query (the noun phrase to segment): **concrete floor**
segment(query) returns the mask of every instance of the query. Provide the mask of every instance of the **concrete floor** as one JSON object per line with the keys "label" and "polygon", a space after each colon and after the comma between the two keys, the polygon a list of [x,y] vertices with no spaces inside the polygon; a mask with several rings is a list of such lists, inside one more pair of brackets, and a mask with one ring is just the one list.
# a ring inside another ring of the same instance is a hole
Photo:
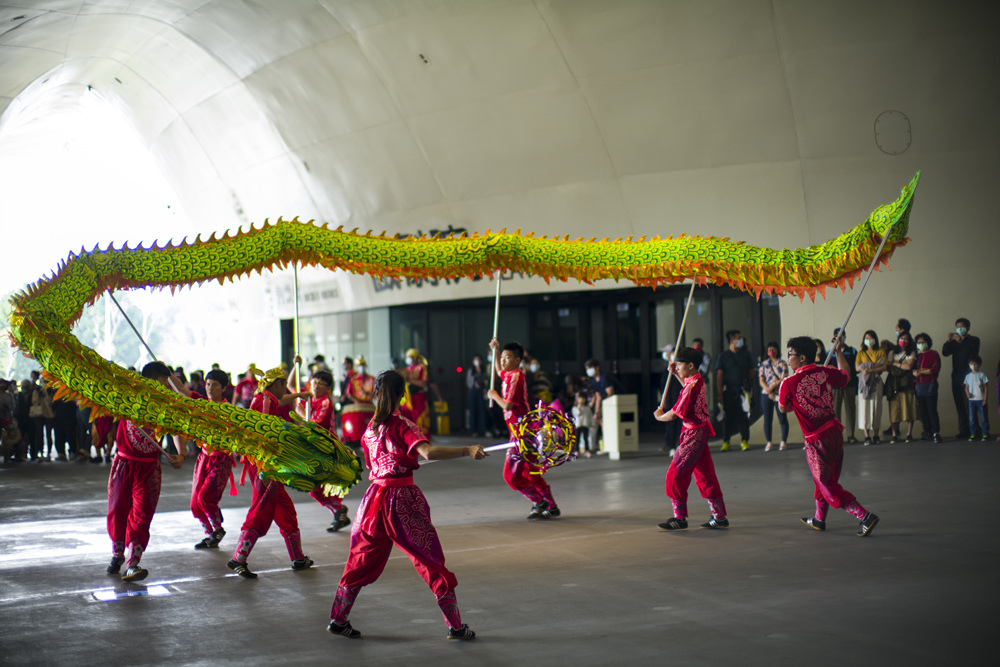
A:
{"label": "concrete floor", "polygon": [[[855,537],[856,519],[832,509],[826,533],[813,532],[798,522],[812,511],[812,486],[802,451],[713,453],[733,526],[727,531],[660,532],[655,525],[671,515],[661,487],[668,460],[654,439],[643,443],[640,457],[614,462],[603,457],[571,463],[548,473],[564,517],[546,522],[526,522],[528,503],[506,488],[501,478],[502,457],[441,462],[418,471],[416,479],[429,500],[450,567],[457,575],[462,616],[480,635],[475,642],[449,642],[433,597],[404,556],[395,552],[382,578],[361,593],[351,619],[365,639],[354,642],[325,633],[330,604],[348,551],[348,534],[326,534],[329,514],[304,494],[294,492],[305,550],[317,563],[315,569],[293,573],[276,528],[258,543],[249,561],[261,578],[245,582],[225,569],[249,500],[249,487],[223,501],[229,533],[220,550],[194,551],[201,530],[187,509],[192,467],[164,470],[163,491],[144,563],[151,576],[140,584],[128,584],[103,572],[111,554],[104,522],[108,465],[53,463],[0,468],[0,660],[4,665],[313,664],[640,665],[947,665],[988,663],[995,659],[991,634],[1000,618],[1000,538],[995,523],[1000,445],[962,442],[848,448],[842,482],[883,520],[870,538]],[[692,485],[692,526],[709,517]],[[365,483],[348,498],[352,517]],[[441,444],[463,444],[463,438],[440,438]]]}

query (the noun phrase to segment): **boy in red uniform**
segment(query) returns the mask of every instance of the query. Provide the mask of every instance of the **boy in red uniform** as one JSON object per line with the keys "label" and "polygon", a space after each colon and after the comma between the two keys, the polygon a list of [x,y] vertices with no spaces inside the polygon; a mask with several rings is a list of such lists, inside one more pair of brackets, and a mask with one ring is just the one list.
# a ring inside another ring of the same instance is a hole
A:
{"label": "boy in red uniform", "polygon": [[672,500],[674,516],[658,526],[664,530],[687,529],[687,504],[688,488],[693,474],[702,497],[708,501],[712,517],[700,527],[711,529],[728,528],[729,524],[721,488],[717,478],[708,445],[708,439],[716,433],[711,425],[707,405],[705,383],[699,370],[703,354],[694,348],[683,348],[677,354],[674,361],[670,363],[670,372],[677,376],[683,385],[678,399],[671,410],[664,412],[662,405],[653,413],[657,420],[667,422],[677,419],[682,419],[682,428],[678,445],[668,470],[665,482],[666,495]]}
{"label": "boy in red uniform", "polygon": [[[192,486],[191,509],[193,515],[202,523],[206,536],[195,545],[195,549],[217,548],[226,533],[223,527],[223,518],[219,505],[225,489],[226,483],[232,479],[233,455],[224,451],[209,451],[202,443],[202,449],[196,460]],[[207,397],[191,391],[190,398],[203,399],[218,403],[227,403],[223,392],[229,384],[229,376],[223,370],[211,370],[206,374],[205,388]]]}
{"label": "boy in red uniform", "polygon": [[[295,571],[307,569],[313,565],[313,561],[303,554],[295,507],[283,485],[278,481],[260,479],[257,467],[252,461],[244,460],[244,474],[249,474],[252,481],[252,499],[233,558],[226,564],[228,568],[245,579],[255,579],[258,575],[250,570],[246,561],[256,541],[267,533],[272,523],[277,523],[292,562],[291,567]],[[286,372],[279,367],[263,373],[251,365],[251,371],[261,377],[250,409],[269,415],[278,416],[289,422],[292,402],[297,398],[308,397],[309,393],[288,393],[286,389]]]}
{"label": "boy in red uniform", "polygon": [[[137,426],[129,420],[121,420],[118,427],[116,455],[112,464],[108,484],[108,500],[107,529],[113,545],[113,557],[107,569],[107,574],[117,574],[126,563],[126,571],[121,578],[125,581],[139,581],[146,578],[149,572],[138,565],[150,538],[149,528],[159,499],[161,483],[161,471],[159,461],[162,451],[153,430]],[[142,376],[184,395],[189,395],[166,365],[158,361],[147,364],[142,370]],[[181,468],[185,458],[184,441],[176,437],[179,455],[167,455],[170,465],[176,469]],[[125,557],[126,546],[130,550],[127,564]]]}
{"label": "boy in red uniform", "polygon": [[[335,436],[334,423],[334,407],[331,395],[333,384],[332,374],[326,370],[317,370],[310,379],[312,397],[309,404],[309,420]],[[343,505],[341,497],[325,490],[322,486],[318,486],[309,493],[312,498],[331,511],[334,516],[334,520],[327,529],[328,532],[336,532],[351,523],[347,515],[347,509]],[[296,412],[305,419],[306,415],[305,400],[296,401]],[[294,392],[290,378],[286,386],[289,392]],[[296,356],[293,363],[298,364],[302,363],[300,357]]]}
{"label": "boy in red uniform", "polygon": [[[517,427],[519,420],[529,412],[526,381],[520,366],[525,351],[519,343],[512,342],[505,345],[502,353],[498,354],[499,342],[494,338],[490,344],[496,370],[502,381],[502,396],[494,389],[489,389],[488,396],[504,410],[504,417],[509,429],[512,441],[517,439]],[[547,519],[560,516],[561,512],[555,502],[550,487],[543,478],[544,470],[524,460],[521,456],[517,447],[510,447],[507,451],[504,467],[504,479],[511,488],[525,496],[533,505],[527,520]]]}
{"label": "boy in red uniform", "polygon": [[362,445],[371,483],[361,502],[351,536],[350,553],[334,599],[328,632],[350,638],[360,638],[361,633],[350,625],[348,617],[361,588],[377,580],[386,565],[394,544],[410,558],[418,572],[432,590],[449,629],[447,639],[470,640],[476,636],[467,624],[463,625],[455,594],[458,579],[446,567],[442,547],[430,517],[428,504],[420,489],[413,482],[413,471],[419,467],[418,454],[428,460],[440,460],[467,456],[480,460],[489,455],[478,445],[459,447],[431,446],[426,437],[414,423],[400,415],[398,408],[405,391],[405,381],[399,372],[391,370],[382,373],[376,380],[375,414],[362,438]]}
{"label": "boy in red uniform", "polygon": [[801,519],[803,523],[818,531],[824,531],[826,516],[830,505],[843,509],[860,520],[858,536],[868,536],[879,521],[879,517],[868,511],[858,503],[854,496],[838,484],[843,461],[843,426],[835,417],[833,407],[833,388],[844,388],[850,380],[849,366],[843,353],[843,340],[838,336],[834,342],[839,369],[815,365],[817,346],[812,337],[794,337],[788,341],[788,366],[794,373],[782,381],[779,391],[779,409],[783,412],[795,411],[805,440],[806,457],[814,479],[816,511],[814,517]]}

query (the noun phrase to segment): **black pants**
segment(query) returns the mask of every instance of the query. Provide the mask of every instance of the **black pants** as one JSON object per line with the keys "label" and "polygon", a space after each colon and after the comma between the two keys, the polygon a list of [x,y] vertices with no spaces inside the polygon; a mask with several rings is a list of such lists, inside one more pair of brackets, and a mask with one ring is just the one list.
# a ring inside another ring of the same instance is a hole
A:
{"label": "black pants", "polygon": [[[965,439],[970,436],[970,418],[965,390],[964,378],[956,378],[952,377],[952,392],[958,417],[959,433],[959,437]],[[975,421],[977,429],[979,429],[979,421],[978,416],[970,417]]]}
{"label": "black pants", "polygon": [[728,442],[730,437],[738,431],[743,441],[749,441],[749,419],[747,413],[743,410],[742,401],[742,393],[737,390],[725,389],[723,393],[723,409],[725,413],[724,426],[724,434],[723,441]]}
{"label": "black pants", "polygon": [[916,399],[924,431],[931,435],[940,434],[940,425],[938,411],[938,396],[936,392],[933,395],[925,396],[916,395]]}

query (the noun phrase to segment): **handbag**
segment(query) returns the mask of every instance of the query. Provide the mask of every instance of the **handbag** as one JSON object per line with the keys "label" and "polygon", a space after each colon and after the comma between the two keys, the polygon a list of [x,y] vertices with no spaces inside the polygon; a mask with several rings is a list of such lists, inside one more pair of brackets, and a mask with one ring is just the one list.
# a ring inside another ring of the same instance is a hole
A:
{"label": "handbag", "polygon": [[32,404],[29,409],[29,418],[40,418],[44,416],[42,404]]}

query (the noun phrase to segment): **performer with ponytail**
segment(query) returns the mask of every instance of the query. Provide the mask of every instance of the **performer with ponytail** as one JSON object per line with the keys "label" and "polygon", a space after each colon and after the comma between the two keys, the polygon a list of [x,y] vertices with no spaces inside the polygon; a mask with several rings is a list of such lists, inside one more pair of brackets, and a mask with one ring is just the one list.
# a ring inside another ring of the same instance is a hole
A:
{"label": "performer with ponytail", "polygon": [[[252,500],[233,556],[226,566],[244,579],[255,579],[258,575],[250,570],[247,564],[248,557],[257,540],[268,532],[272,522],[277,523],[287,548],[293,570],[303,570],[313,566],[313,561],[303,554],[295,507],[283,485],[276,480],[264,480],[259,477],[257,467],[252,460],[244,458],[243,477],[250,476],[252,485]],[[309,397],[309,392],[294,393],[288,392],[286,385],[287,374],[280,366],[263,373],[251,364],[250,371],[260,378],[250,409],[269,415],[281,417],[287,421],[291,421],[289,414],[294,399]]]}
{"label": "performer with ponytail", "polygon": [[481,460],[488,455],[480,445],[457,447],[431,446],[422,431],[412,422],[399,414],[398,408],[405,393],[405,380],[399,372],[390,369],[377,376],[375,388],[375,414],[361,440],[371,484],[360,505],[352,531],[350,553],[334,599],[328,632],[350,638],[360,638],[362,633],[352,628],[348,618],[360,589],[378,579],[387,563],[393,543],[406,554],[434,594],[449,629],[447,638],[459,640],[472,640],[476,635],[461,619],[454,591],[457,585],[456,576],[445,567],[445,558],[424,495],[413,483],[412,472],[419,467],[418,454],[428,460],[450,459],[466,456]]}
{"label": "performer with ponytail", "polygon": [[[227,482],[232,482],[235,495],[235,485],[232,474],[234,459],[231,453],[223,451],[209,451],[202,442],[201,449],[196,460],[192,486],[191,511],[202,524],[205,532],[205,537],[195,545],[195,549],[217,548],[226,533],[223,527],[223,517],[219,507]],[[230,383],[228,374],[221,370],[215,369],[207,373],[205,381],[206,397],[193,391],[190,398],[203,399],[218,403],[225,403],[224,390]]]}

